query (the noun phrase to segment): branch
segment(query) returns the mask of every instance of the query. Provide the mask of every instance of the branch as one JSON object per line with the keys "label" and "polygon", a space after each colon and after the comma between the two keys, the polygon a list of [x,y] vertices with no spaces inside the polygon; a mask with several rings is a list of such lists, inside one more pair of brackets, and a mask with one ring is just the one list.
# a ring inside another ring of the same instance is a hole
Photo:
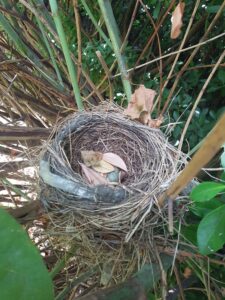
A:
{"label": "branch", "polygon": [[196,153],[191,161],[184,169],[174,182],[165,193],[161,195],[158,201],[159,205],[162,206],[164,205],[166,199],[175,200],[177,196],[184,188],[187,184],[201,169],[204,166],[208,163],[219,150],[222,145],[224,144],[225,140],[224,130],[225,126],[225,112],[213,129],[209,134],[198,151]]}

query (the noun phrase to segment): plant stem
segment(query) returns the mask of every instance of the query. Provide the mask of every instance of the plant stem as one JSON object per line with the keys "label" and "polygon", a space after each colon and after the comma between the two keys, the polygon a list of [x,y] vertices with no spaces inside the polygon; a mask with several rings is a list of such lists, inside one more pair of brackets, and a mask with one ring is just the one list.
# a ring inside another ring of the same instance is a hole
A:
{"label": "plant stem", "polygon": [[[45,8],[41,8],[43,3],[43,0],[35,0],[36,5],[36,9],[25,0],[19,0],[20,4],[21,3],[28,9],[37,17],[39,18],[39,19],[53,37],[56,42],[60,44],[60,40],[54,28],[55,26],[52,25],[52,16],[48,15],[48,10],[47,13]],[[82,75],[84,75],[80,78],[83,80],[87,80],[88,84],[92,90],[91,94],[92,93],[97,95],[100,101],[104,101],[104,100],[101,94],[94,84],[89,76],[89,74],[83,69],[81,69]],[[77,64],[77,60],[73,54],[71,54],[72,61],[76,64]],[[67,70],[65,70],[65,68],[64,64],[60,61],[61,67],[64,71],[65,74],[67,74]],[[83,92],[89,91],[86,87]],[[55,51],[55,53],[58,57],[58,52]],[[53,44],[53,50],[55,45],[56,44]],[[91,98],[90,94],[89,95]]]}
{"label": "plant stem", "polygon": [[82,42],[81,31],[80,16],[78,8],[78,0],[73,0],[74,13],[75,17],[76,30],[77,38],[77,50],[78,54],[77,59],[77,66],[78,64],[77,71],[77,77],[78,83],[80,82],[80,78],[82,66]]}
{"label": "plant stem", "polygon": [[66,256],[61,259],[59,259],[53,268],[50,272],[50,275],[53,280],[57,274],[65,267],[67,261],[67,257]]}
{"label": "plant stem", "polygon": [[110,48],[112,48],[112,44],[111,42],[105,34],[101,28],[98,24],[94,16],[91,11],[86,2],[86,0],[81,0],[81,2],[85,10],[95,27],[98,32],[103,39]]}
{"label": "plant stem", "polygon": [[[214,156],[218,152],[220,148],[225,142],[224,130],[225,126],[225,112],[218,121],[212,130],[205,139],[203,143],[192,159],[168,189],[159,197],[158,202],[159,206],[163,206],[166,199],[171,198],[169,199],[175,200],[177,196],[184,188],[198,173]],[[225,55],[225,50],[224,53]]]}
{"label": "plant stem", "polygon": [[181,151],[184,139],[186,133],[192,118],[201,99],[208,85],[216,71],[220,64],[223,60],[225,56],[225,51],[223,51],[220,57],[215,65],[212,70],[204,84],[194,104],[186,122],[183,130],[181,136],[178,149]]}
{"label": "plant stem", "polygon": [[10,181],[5,178],[2,178],[1,181],[3,184],[4,185],[8,186],[9,187],[18,195],[19,195],[25,199],[29,201],[33,201],[32,200],[28,195],[27,197],[27,194],[21,191],[22,190],[18,188],[13,185]]}
{"label": "plant stem", "polygon": [[42,24],[38,18],[37,16],[36,18],[37,22],[42,34],[44,42],[48,51],[50,57],[54,68],[58,79],[60,84],[63,88],[63,85],[64,87],[61,75],[55,59],[53,52],[46,36],[46,34],[44,28]]}
{"label": "plant stem", "polygon": [[[148,61],[135,67],[131,68],[127,70],[128,73],[133,71],[150,65],[162,59],[169,57],[178,53],[181,53],[186,52],[192,49],[194,49],[200,46],[205,45],[213,41],[222,38],[224,35],[225,37],[225,32],[222,33],[211,38],[207,40],[205,40],[194,45],[182,49],[177,51],[171,52],[160,57],[154,59],[150,61]],[[112,76],[112,78],[115,78],[120,76],[121,74],[121,72],[118,73]],[[176,73],[176,77],[177,77],[179,73]]]}
{"label": "plant stem", "polygon": [[35,53],[23,42],[23,38],[16,32],[8,20],[1,12],[0,15],[0,24],[9,37],[10,39],[13,43],[24,56],[36,67],[49,83],[50,83],[57,89],[62,91],[62,87],[59,87],[56,83],[54,78],[52,78],[49,74],[45,73],[49,71],[50,70],[47,70]]}
{"label": "plant stem", "polygon": [[63,52],[66,62],[69,73],[71,80],[71,82],[73,89],[77,105],[79,110],[83,110],[84,108],[81,97],[77,79],[75,68],[71,58],[69,48],[66,39],[65,34],[59,14],[57,2],[56,0],[51,0],[49,1],[54,20],[59,37]]}
{"label": "plant stem", "polygon": [[98,271],[98,267],[95,266],[88,271],[78,277],[79,278],[75,277],[70,284],[70,285],[65,287],[57,296],[56,294],[55,300],[61,300],[65,299],[65,297],[70,290],[75,286],[81,283],[81,282],[85,282],[89,277],[93,275]]}
{"label": "plant stem", "polygon": [[[185,34],[181,43],[178,50],[184,49],[183,48],[184,46],[191,28],[196,13],[200,3],[200,0],[197,0],[190,19]],[[163,85],[161,93],[162,95],[164,91],[167,86],[168,83],[171,78],[171,77],[176,66],[178,60],[180,56],[181,52],[178,52],[174,60],[171,69],[170,67],[170,71]],[[154,105],[154,107],[159,100],[160,100],[158,95]]]}
{"label": "plant stem", "polygon": [[166,101],[163,107],[159,117],[162,118],[174,93],[175,90],[183,74],[195,56],[200,48],[201,42],[204,42],[212,29],[214,28],[215,24],[219,18],[222,13],[225,6],[225,1],[223,1],[215,16],[205,32],[203,36],[200,40],[200,41],[199,45],[195,48],[189,57],[181,68],[171,88],[170,87],[170,91]]}
{"label": "plant stem", "polygon": [[111,4],[109,0],[98,0],[99,5],[106,25],[112,44],[114,52],[116,56],[121,74],[122,81],[124,89],[124,91],[127,97],[128,102],[130,101],[131,97],[131,87],[130,82],[128,78],[128,74],[126,69],[124,57],[122,56],[120,51],[121,45],[121,41],[120,39],[118,27],[115,20],[112,9]]}

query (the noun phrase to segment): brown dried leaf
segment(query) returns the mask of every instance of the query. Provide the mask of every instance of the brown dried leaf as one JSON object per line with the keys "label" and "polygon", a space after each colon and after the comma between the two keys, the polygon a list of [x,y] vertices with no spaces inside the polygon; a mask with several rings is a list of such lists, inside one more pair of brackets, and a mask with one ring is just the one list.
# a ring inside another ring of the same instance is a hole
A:
{"label": "brown dried leaf", "polygon": [[114,166],[120,169],[125,171],[125,172],[129,171],[127,169],[127,167],[124,161],[121,157],[116,154],[112,153],[108,152],[110,153],[104,153],[102,158],[105,162],[109,163]]}
{"label": "brown dried leaf", "polygon": [[114,167],[112,166],[113,165],[103,160],[102,160],[100,161],[99,161],[98,165],[97,165],[91,167],[96,171],[100,173],[106,174],[114,171]]}
{"label": "brown dried leaf", "polygon": [[182,21],[183,14],[184,12],[185,4],[184,2],[180,2],[176,7],[172,15],[171,21],[172,25],[171,32],[171,39],[175,39],[179,36],[181,32],[181,28],[183,24]]}
{"label": "brown dried leaf", "polygon": [[192,271],[189,267],[186,267],[184,270],[183,276],[187,279],[188,278],[192,275],[193,272]]}
{"label": "brown dried leaf", "polygon": [[159,128],[163,122],[163,119],[161,118],[157,118],[159,119],[152,119],[148,121],[148,126],[154,128]]}
{"label": "brown dried leaf", "polygon": [[154,90],[146,88],[145,87],[145,86],[141,84],[139,88],[135,90],[131,97],[131,100],[128,105],[127,109],[125,109],[124,114],[127,115],[133,119],[137,119],[143,123],[143,124],[147,124],[149,120],[150,119],[151,119],[150,115],[153,105],[153,101],[156,94]]}
{"label": "brown dried leaf", "polygon": [[90,184],[97,185],[104,184],[108,184],[108,183],[107,179],[97,172],[88,167],[84,164],[80,163],[80,165],[82,169],[82,171],[87,180]]}
{"label": "brown dried leaf", "polygon": [[87,167],[99,165],[99,163],[102,159],[102,154],[101,152],[93,151],[81,151],[81,156],[84,163]]}

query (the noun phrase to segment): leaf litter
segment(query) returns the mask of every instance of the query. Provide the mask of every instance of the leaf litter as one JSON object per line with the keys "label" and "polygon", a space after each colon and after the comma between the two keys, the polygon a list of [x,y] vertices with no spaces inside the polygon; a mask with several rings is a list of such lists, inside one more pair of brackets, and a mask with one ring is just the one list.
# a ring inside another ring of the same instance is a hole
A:
{"label": "leaf litter", "polygon": [[135,90],[131,97],[131,99],[128,105],[127,109],[124,110],[124,114],[131,118],[132,120],[136,120],[147,126],[152,127],[157,127],[157,128],[161,125],[162,121],[162,120],[158,119],[152,120],[151,115],[153,107],[155,95],[156,95],[156,91],[153,90],[145,87],[144,85],[140,85],[140,87]]}
{"label": "leaf litter", "polygon": [[91,150],[92,151],[81,151],[81,157],[83,161],[80,165],[84,176],[90,184],[96,185],[103,184],[119,184],[124,175],[124,172],[128,172],[127,167],[124,161],[121,157],[116,154],[110,152],[106,153],[103,153]]}
{"label": "leaf litter", "polygon": [[171,39],[177,39],[181,32],[181,28],[183,24],[182,20],[185,6],[185,4],[184,2],[180,2],[176,7],[172,15],[171,21],[172,25],[171,32]]}

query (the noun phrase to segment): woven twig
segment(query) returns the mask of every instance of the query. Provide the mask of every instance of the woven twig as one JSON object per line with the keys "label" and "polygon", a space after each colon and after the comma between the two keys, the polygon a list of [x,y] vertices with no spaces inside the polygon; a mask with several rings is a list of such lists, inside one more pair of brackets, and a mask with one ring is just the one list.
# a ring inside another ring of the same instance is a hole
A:
{"label": "woven twig", "polygon": [[[40,174],[43,180],[41,184],[41,201],[48,210],[58,215],[54,220],[55,225],[65,229],[74,226],[83,230],[92,232],[96,230],[118,233],[127,240],[138,230],[158,223],[161,212],[157,205],[157,198],[172,182],[176,177],[185,161],[183,156],[170,144],[159,129],[151,128],[130,120],[118,109],[107,110],[103,108],[97,111],[77,113],[64,121],[59,127],[53,140],[44,152],[41,162]],[[111,186],[100,186],[94,187],[88,184],[82,176],[79,162],[82,162],[81,155],[81,150],[91,150],[104,152],[112,152],[119,155],[125,162],[129,171],[122,183],[115,187]],[[53,177],[49,180],[49,171]],[[76,224],[70,223],[73,218]]]}

